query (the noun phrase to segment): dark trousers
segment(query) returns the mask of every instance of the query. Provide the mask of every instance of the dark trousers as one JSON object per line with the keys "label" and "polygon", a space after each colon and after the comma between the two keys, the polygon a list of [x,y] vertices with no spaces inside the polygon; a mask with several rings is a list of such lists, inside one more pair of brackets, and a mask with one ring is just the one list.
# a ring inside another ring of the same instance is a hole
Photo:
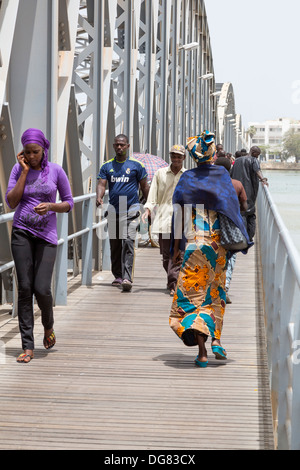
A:
{"label": "dark trousers", "polygon": [[247,231],[250,241],[252,241],[255,234],[256,228],[256,216],[255,211],[254,213],[247,215],[249,214],[244,213],[243,216],[244,221]]}
{"label": "dark trousers", "polygon": [[33,332],[34,326],[33,303],[33,293],[41,311],[42,323],[45,329],[49,329],[53,328],[54,321],[53,312],[53,302],[51,290],[51,280],[56,256],[57,246],[49,243],[42,239],[32,235],[27,231],[13,228],[11,242],[12,254],[14,259],[18,285],[18,317],[23,349],[34,350],[34,337]]}
{"label": "dark trousers", "polygon": [[173,263],[172,256],[170,252],[171,244],[171,236],[168,238],[164,237],[163,234],[159,234],[160,253],[162,257],[163,266],[167,274],[167,288],[171,290],[175,290],[179,273],[183,259],[183,254],[181,251],[181,256],[180,260],[175,264]]}
{"label": "dark trousers", "polygon": [[112,273],[115,278],[127,279],[132,282],[133,280],[134,266],[134,252],[136,234],[139,224],[139,212],[132,215],[108,214],[108,228],[110,241],[111,259],[111,265]]}

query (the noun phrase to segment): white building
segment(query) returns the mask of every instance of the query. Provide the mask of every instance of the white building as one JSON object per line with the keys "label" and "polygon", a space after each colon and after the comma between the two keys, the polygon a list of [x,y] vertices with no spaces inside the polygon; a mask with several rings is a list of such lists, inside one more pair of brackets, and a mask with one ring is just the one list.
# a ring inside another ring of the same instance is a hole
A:
{"label": "white building", "polygon": [[280,153],[282,150],[282,143],[286,132],[287,132],[291,129],[295,129],[296,132],[300,132],[300,121],[287,118],[280,118],[276,120],[270,120],[263,122],[250,122],[248,127],[255,127],[256,131],[250,142],[250,146],[256,145],[262,148],[263,152],[262,152],[265,156],[266,160],[275,160],[280,158]]}

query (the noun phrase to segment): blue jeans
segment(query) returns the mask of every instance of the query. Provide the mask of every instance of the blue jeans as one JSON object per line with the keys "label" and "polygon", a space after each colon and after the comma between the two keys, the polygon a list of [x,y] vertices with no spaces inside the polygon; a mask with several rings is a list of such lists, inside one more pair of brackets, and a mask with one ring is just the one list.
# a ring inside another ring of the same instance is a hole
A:
{"label": "blue jeans", "polygon": [[225,287],[227,291],[229,288],[233,272],[234,267],[236,262],[237,253],[235,253],[228,261],[227,265],[226,278],[226,282]]}

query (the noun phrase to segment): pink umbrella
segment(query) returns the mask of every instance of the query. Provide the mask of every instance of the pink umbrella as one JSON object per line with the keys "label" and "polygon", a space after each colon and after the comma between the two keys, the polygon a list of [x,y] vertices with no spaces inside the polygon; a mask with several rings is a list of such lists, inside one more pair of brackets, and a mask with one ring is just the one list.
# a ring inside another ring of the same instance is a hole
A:
{"label": "pink umbrella", "polygon": [[144,164],[148,175],[148,181],[150,181],[151,182],[153,178],[156,171],[160,168],[167,167],[169,164],[164,160],[161,157],[149,154],[133,153],[132,157],[137,160]]}

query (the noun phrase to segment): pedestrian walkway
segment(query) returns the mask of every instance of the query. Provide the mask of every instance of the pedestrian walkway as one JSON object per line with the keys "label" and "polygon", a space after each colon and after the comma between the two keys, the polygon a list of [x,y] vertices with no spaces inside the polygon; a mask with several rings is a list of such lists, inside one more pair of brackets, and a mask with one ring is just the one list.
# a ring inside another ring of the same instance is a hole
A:
{"label": "pedestrian walkway", "polygon": [[82,287],[76,279],[69,282],[68,307],[55,307],[57,345],[49,353],[42,347],[43,331],[38,315],[35,328],[36,346],[35,359],[28,365],[16,364],[16,357],[20,350],[20,341],[16,319],[8,320],[4,312],[0,318],[0,340],[5,342],[6,362],[0,366],[0,449],[103,449],[109,450],[262,449],[274,449],[272,423],[264,338],[263,320],[260,306],[254,248],[247,256],[239,255],[234,272],[230,294],[233,303],[227,307],[222,341],[228,353],[227,363],[215,360],[208,340],[209,364],[207,370],[194,367],[196,348],[186,348],[168,326],[168,318],[172,299],[165,288],[166,280],[158,249],[149,247],[137,250],[134,288],[132,293],[123,293],[117,288],[111,287],[112,275],[108,272],[100,272],[94,275],[92,288]]}

